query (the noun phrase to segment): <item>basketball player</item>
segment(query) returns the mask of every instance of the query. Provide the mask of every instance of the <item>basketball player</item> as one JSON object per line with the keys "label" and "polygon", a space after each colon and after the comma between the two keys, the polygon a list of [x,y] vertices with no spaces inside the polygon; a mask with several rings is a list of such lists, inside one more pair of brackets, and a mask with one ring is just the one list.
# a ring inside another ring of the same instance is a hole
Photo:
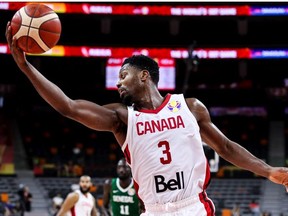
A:
{"label": "basketball player", "polygon": [[129,215],[132,216],[139,216],[143,209],[142,202],[139,200],[133,185],[134,184],[133,180],[131,176],[131,170],[124,157],[118,161],[117,167],[117,173],[118,177],[116,178],[106,180],[104,185],[103,204],[106,215],[119,216]]}
{"label": "basketball player", "polygon": [[157,87],[159,79],[159,68],[157,63],[151,58],[141,55],[135,56],[125,59],[119,72],[118,91],[123,103],[114,103],[101,106],[85,100],[74,100],[70,98],[57,86],[44,77],[36,68],[27,61],[24,53],[17,47],[16,38],[12,40],[10,22],[7,23],[6,37],[13,58],[20,69],[27,77],[44,100],[62,115],[81,123],[89,128],[99,131],[109,131],[113,133],[126,157],[127,162],[130,166],[138,194],[144,203],[146,211],[142,216],[181,216],[212,216],[216,214],[213,202],[207,197],[206,192],[210,176],[208,164],[203,149],[202,142],[206,143],[219,154],[222,158],[243,169],[248,170],[260,176],[265,177],[275,183],[285,185],[288,189],[288,167],[273,167],[253,155],[240,145],[226,137],[211,121],[208,110],[204,104],[195,98],[184,98],[182,94],[169,94],[162,96]]}
{"label": "basketball player", "polygon": [[77,190],[76,190],[68,194],[57,215],[58,216],[89,216],[95,216],[98,214],[97,213],[95,205],[95,200],[91,193],[89,191],[92,184],[91,179],[88,175],[84,175],[80,177],[79,185],[81,189]]}

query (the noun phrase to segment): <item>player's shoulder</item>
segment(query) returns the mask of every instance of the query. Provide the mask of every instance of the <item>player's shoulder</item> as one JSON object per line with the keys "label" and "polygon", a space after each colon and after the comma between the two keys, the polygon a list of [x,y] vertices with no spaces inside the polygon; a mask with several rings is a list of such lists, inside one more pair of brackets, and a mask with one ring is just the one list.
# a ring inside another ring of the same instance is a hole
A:
{"label": "player's shoulder", "polygon": [[79,199],[79,193],[76,191],[72,191],[74,192],[70,192],[67,196],[67,199],[71,200],[76,201]]}
{"label": "player's shoulder", "polygon": [[189,107],[190,108],[206,108],[206,107],[203,102],[198,99],[194,97],[185,97],[185,100],[187,104]]}
{"label": "player's shoulder", "polygon": [[107,104],[102,107],[104,107],[108,109],[113,110],[116,114],[117,112],[117,116],[121,118],[122,122],[123,120],[128,118],[128,107],[125,105],[121,103],[109,103],[111,104]]}
{"label": "player's shoulder", "polygon": [[181,93],[182,94],[172,94],[170,95],[176,97],[181,98],[185,98],[183,99],[187,102],[185,103],[188,103],[195,106],[201,104],[202,102],[198,99],[194,97],[188,97]]}
{"label": "player's shoulder", "polygon": [[209,116],[209,112],[207,108],[199,99],[195,98],[191,97],[193,98],[185,98],[186,102],[187,105],[192,114],[194,115],[197,120],[199,120],[205,117],[205,118]]}
{"label": "player's shoulder", "polygon": [[179,94],[171,94],[171,97],[180,99],[180,100],[184,99],[184,101],[185,101],[187,105],[190,110],[192,109],[194,110],[198,108],[205,108],[205,105],[198,99],[194,97],[188,97],[183,95],[185,94],[181,93]]}
{"label": "player's shoulder", "polygon": [[89,192],[87,194],[90,198],[94,198],[93,194]]}
{"label": "player's shoulder", "polygon": [[196,118],[197,122],[204,121],[211,121],[210,114],[208,109],[199,99],[195,98],[185,98],[188,108],[195,118]]}
{"label": "player's shoulder", "polygon": [[125,104],[119,103],[110,103],[102,106],[104,106],[104,107],[109,109],[116,110],[127,110],[127,106],[123,105]]}

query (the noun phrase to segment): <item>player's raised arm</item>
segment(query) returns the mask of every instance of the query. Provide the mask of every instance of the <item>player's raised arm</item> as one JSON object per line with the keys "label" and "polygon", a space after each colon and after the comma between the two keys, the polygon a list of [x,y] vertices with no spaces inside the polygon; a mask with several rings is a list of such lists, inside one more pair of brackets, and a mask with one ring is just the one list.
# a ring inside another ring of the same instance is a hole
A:
{"label": "player's raised arm", "polygon": [[212,148],[224,159],[237,166],[243,169],[248,170],[258,175],[265,177],[269,179],[275,183],[282,184],[287,187],[288,185],[288,168],[282,167],[273,167],[269,165],[262,160],[256,157],[247,150],[237,143],[227,138],[211,121],[210,116],[206,107],[201,102],[196,99],[188,99],[187,102],[190,109],[196,118],[198,122],[200,128],[200,132],[203,140]]}
{"label": "player's raised arm", "polygon": [[116,112],[116,109],[123,107],[124,108],[121,104],[110,106],[100,106],[94,103],[84,100],[73,100],[66,96],[62,90],[57,86],[46,78],[32,65],[28,62],[23,51],[17,46],[16,39],[12,38],[11,31],[11,27],[9,21],[6,28],[6,38],[13,57],[16,63],[22,72],[26,75],[42,98],[48,103],[56,110],[63,115],[67,117],[75,120],[85,125],[90,128],[97,130],[110,131],[116,131],[120,121]]}
{"label": "player's raised arm", "polygon": [[268,172],[271,167],[267,164],[253,155],[244,148],[237,143],[232,141],[225,136],[211,121],[210,116],[206,107],[199,100],[189,99],[188,101],[189,107],[192,112],[196,118],[198,122],[200,129],[201,136],[204,142],[206,143],[218,153],[222,158],[239,167],[253,172],[264,177],[268,177]]}

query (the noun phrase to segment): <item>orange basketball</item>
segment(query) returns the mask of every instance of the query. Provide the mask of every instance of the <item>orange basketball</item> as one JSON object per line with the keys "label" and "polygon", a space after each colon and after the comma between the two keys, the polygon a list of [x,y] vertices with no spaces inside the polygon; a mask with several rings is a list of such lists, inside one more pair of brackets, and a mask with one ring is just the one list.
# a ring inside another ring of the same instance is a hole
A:
{"label": "orange basketball", "polygon": [[32,3],[34,4],[29,4],[23,7],[16,12],[11,21],[12,35],[16,37],[18,45],[23,51],[28,53],[35,54],[40,54],[45,52],[49,50],[56,45],[60,38],[61,34],[61,23],[59,18],[57,14],[51,8],[44,4],[36,3]]}

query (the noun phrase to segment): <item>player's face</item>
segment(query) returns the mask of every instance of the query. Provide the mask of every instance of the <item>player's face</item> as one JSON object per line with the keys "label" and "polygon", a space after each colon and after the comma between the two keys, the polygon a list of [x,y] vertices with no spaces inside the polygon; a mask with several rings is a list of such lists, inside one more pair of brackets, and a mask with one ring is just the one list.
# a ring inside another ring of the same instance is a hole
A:
{"label": "player's face", "polygon": [[125,64],[120,70],[119,75],[119,79],[117,85],[118,91],[122,100],[124,104],[129,105],[131,105],[135,100],[136,97],[137,99],[137,93],[138,95],[140,89],[139,88],[140,83],[139,72],[135,67],[128,65],[130,64]]}
{"label": "player's face", "polygon": [[85,194],[90,191],[91,183],[92,185],[91,180],[91,178],[89,177],[84,176],[86,177],[81,177],[80,180],[79,184],[80,188],[80,191],[84,194]]}
{"label": "player's face", "polygon": [[125,160],[120,160],[117,166],[117,173],[119,178],[123,180],[131,177],[131,170],[129,166],[126,162]]}

